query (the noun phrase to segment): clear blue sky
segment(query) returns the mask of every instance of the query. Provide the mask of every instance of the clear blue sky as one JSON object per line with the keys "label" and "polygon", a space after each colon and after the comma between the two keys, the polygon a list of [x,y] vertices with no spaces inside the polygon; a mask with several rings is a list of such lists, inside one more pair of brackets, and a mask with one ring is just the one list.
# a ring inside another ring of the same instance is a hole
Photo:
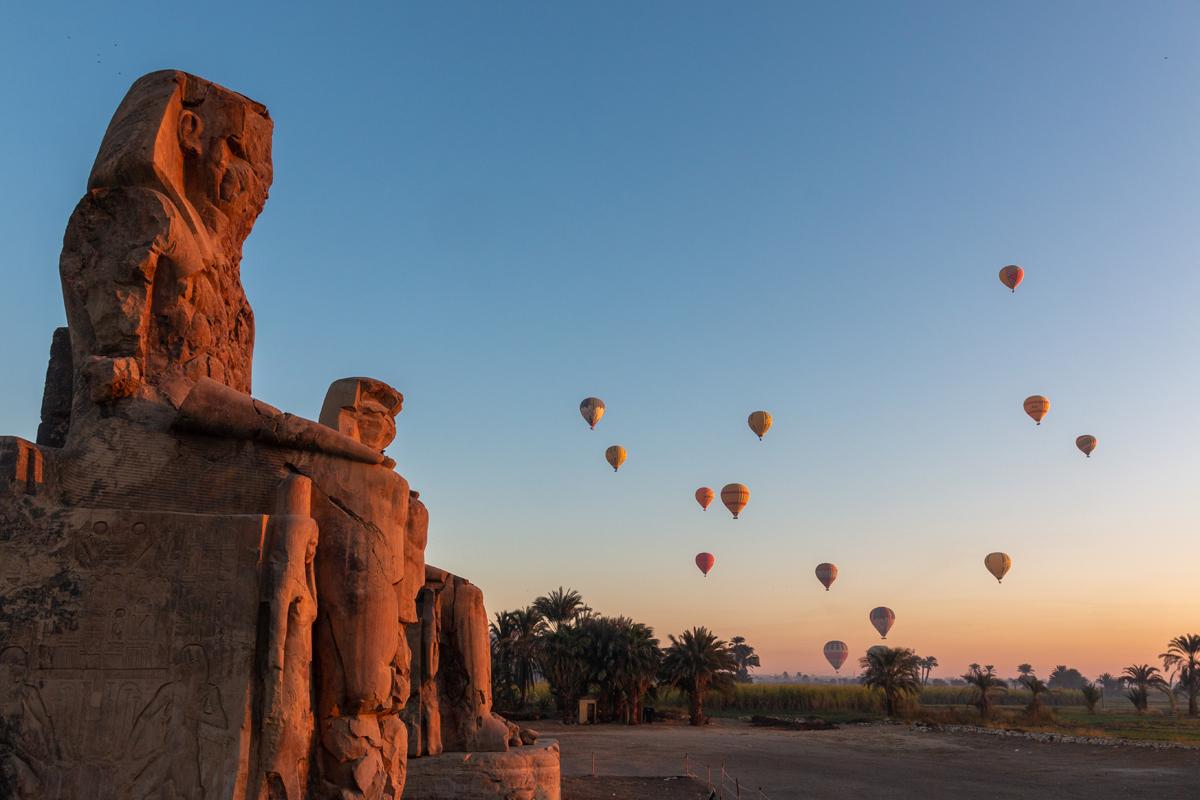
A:
{"label": "clear blue sky", "polygon": [[[255,395],[285,409],[314,417],[330,380],[360,373],[393,382],[407,397],[392,455],[432,508],[429,560],[480,583],[492,610],[515,606],[558,584],[577,587],[599,611],[634,615],[664,634],[702,623],[760,646],[766,671],[822,669],[822,642],[841,637],[858,653],[873,642],[866,611],[882,603],[897,610],[894,642],[937,655],[950,672],[968,661],[1076,665],[1091,673],[1152,659],[1170,635],[1200,628],[1197,486],[1200,208],[1199,7],[1193,3],[503,3],[359,5],[159,4],[10,4],[0,28],[0,270],[1,432],[33,437],[51,331],[64,320],[56,266],[62,233],[112,111],[137,75],[167,66],[192,71],[267,103],[276,122],[274,190],[246,249],[242,273],[258,324]],[[694,505],[693,489],[745,481],[754,494],[742,520]],[[575,407],[592,393],[607,400],[610,414],[590,433]],[[1002,587],[983,571],[983,555],[1007,549],[1016,564]],[[761,407],[773,411],[777,425],[761,445],[745,428],[745,415]],[[1040,430],[1021,413],[1023,397],[1046,393],[1054,407]],[[1026,281],[1014,297],[995,278],[1010,261],[1026,266]],[[819,560],[838,562],[843,575],[827,595],[811,573]],[[603,463],[603,448],[619,441],[631,455],[617,476]],[[695,551],[715,552],[718,566],[706,580],[691,565]],[[1101,439],[1090,462],[1072,447],[1081,432]]]}

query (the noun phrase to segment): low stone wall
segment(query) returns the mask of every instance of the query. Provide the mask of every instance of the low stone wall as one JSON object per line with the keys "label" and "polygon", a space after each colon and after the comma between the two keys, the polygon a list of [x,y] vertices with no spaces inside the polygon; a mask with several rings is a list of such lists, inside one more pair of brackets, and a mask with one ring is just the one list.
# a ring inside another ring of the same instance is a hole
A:
{"label": "low stone wall", "polygon": [[545,740],[530,746],[514,748],[506,752],[460,753],[451,752],[410,760],[404,794],[406,800],[560,800],[560,752],[557,740]]}

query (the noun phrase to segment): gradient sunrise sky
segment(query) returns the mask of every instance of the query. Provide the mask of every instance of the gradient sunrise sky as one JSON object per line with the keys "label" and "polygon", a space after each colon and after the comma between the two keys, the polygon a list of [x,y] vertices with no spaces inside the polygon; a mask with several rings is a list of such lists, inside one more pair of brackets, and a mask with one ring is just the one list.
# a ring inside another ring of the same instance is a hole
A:
{"label": "gradient sunrise sky", "polygon": [[[643,619],[662,635],[700,624],[757,645],[766,671],[828,672],[821,644],[843,638],[856,656],[877,640],[866,614],[883,603],[899,617],[889,642],[938,656],[947,676],[978,660],[1012,675],[1018,662],[1075,665],[1088,675],[1154,659],[1170,636],[1200,629],[1198,505],[1200,221],[1200,7],[1193,3],[604,3],[274,4],[13,4],[0,27],[0,269],[1,433],[34,437],[51,330],[64,322],[56,265],[63,231],[110,115],[135,77],[167,66],[197,73],[267,103],[276,122],[274,191],[245,251],[244,280],[259,323],[254,393],[274,405],[315,418],[330,380],[360,373],[393,382],[407,397],[392,455],[432,509],[429,561],[481,584],[492,611],[516,606],[559,584],[577,588],[596,610]],[[744,481],[754,494],[742,519],[694,504],[694,488]],[[593,393],[608,402],[608,416],[589,433],[576,404]],[[983,570],[983,555],[999,548],[1016,562],[1002,586]],[[1054,406],[1040,429],[1021,412],[1023,398],[1046,393]],[[776,424],[762,444],[746,429],[746,414],[762,407]],[[1011,261],[1026,266],[1026,281],[1014,296],[995,277]],[[842,569],[832,592],[823,593],[811,570],[826,559]],[[610,443],[626,445],[630,460],[615,476],[602,458]],[[1081,432],[1100,437],[1090,461],[1072,445]],[[701,549],[718,558],[706,580],[691,562]]]}

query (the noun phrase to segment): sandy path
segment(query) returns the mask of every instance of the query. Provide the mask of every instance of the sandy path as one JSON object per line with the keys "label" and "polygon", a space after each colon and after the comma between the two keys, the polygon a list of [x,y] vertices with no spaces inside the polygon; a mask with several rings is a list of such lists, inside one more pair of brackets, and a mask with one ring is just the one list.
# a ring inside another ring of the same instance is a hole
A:
{"label": "sandy path", "polygon": [[725,768],[748,787],[761,787],[771,800],[794,798],[1054,798],[1088,800],[1100,798],[1200,799],[1200,750],[1155,750],[1142,748],[1038,743],[1023,739],[972,734],[917,733],[900,726],[852,726],[833,731],[805,732],[760,729],[735,720],[716,720],[712,726],[697,728],[674,724],[628,727],[612,725],[581,727],[548,722],[532,723],[544,735],[561,740],[563,775],[589,775],[594,752],[597,775],[658,776],[682,774],[685,752],[694,771],[704,776],[702,765]]}

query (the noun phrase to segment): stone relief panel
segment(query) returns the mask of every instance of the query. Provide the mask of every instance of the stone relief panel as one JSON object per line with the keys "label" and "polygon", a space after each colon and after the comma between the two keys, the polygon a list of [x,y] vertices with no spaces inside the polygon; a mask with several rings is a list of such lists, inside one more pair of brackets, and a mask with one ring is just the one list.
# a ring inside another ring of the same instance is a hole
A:
{"label": "stone relief panel", "polygon": [[113,800],[171,797],[180,800],[210,800],[245,797],[248,773],[256,634],[259,610],[259,567],[267,516],[213,516],[80,509],[66,512],[55,560],[74,585],[75,607],[27,630],[6,633],[0,656],[0,705],[3,719],[0,741],[3,780],[12,797]]}

